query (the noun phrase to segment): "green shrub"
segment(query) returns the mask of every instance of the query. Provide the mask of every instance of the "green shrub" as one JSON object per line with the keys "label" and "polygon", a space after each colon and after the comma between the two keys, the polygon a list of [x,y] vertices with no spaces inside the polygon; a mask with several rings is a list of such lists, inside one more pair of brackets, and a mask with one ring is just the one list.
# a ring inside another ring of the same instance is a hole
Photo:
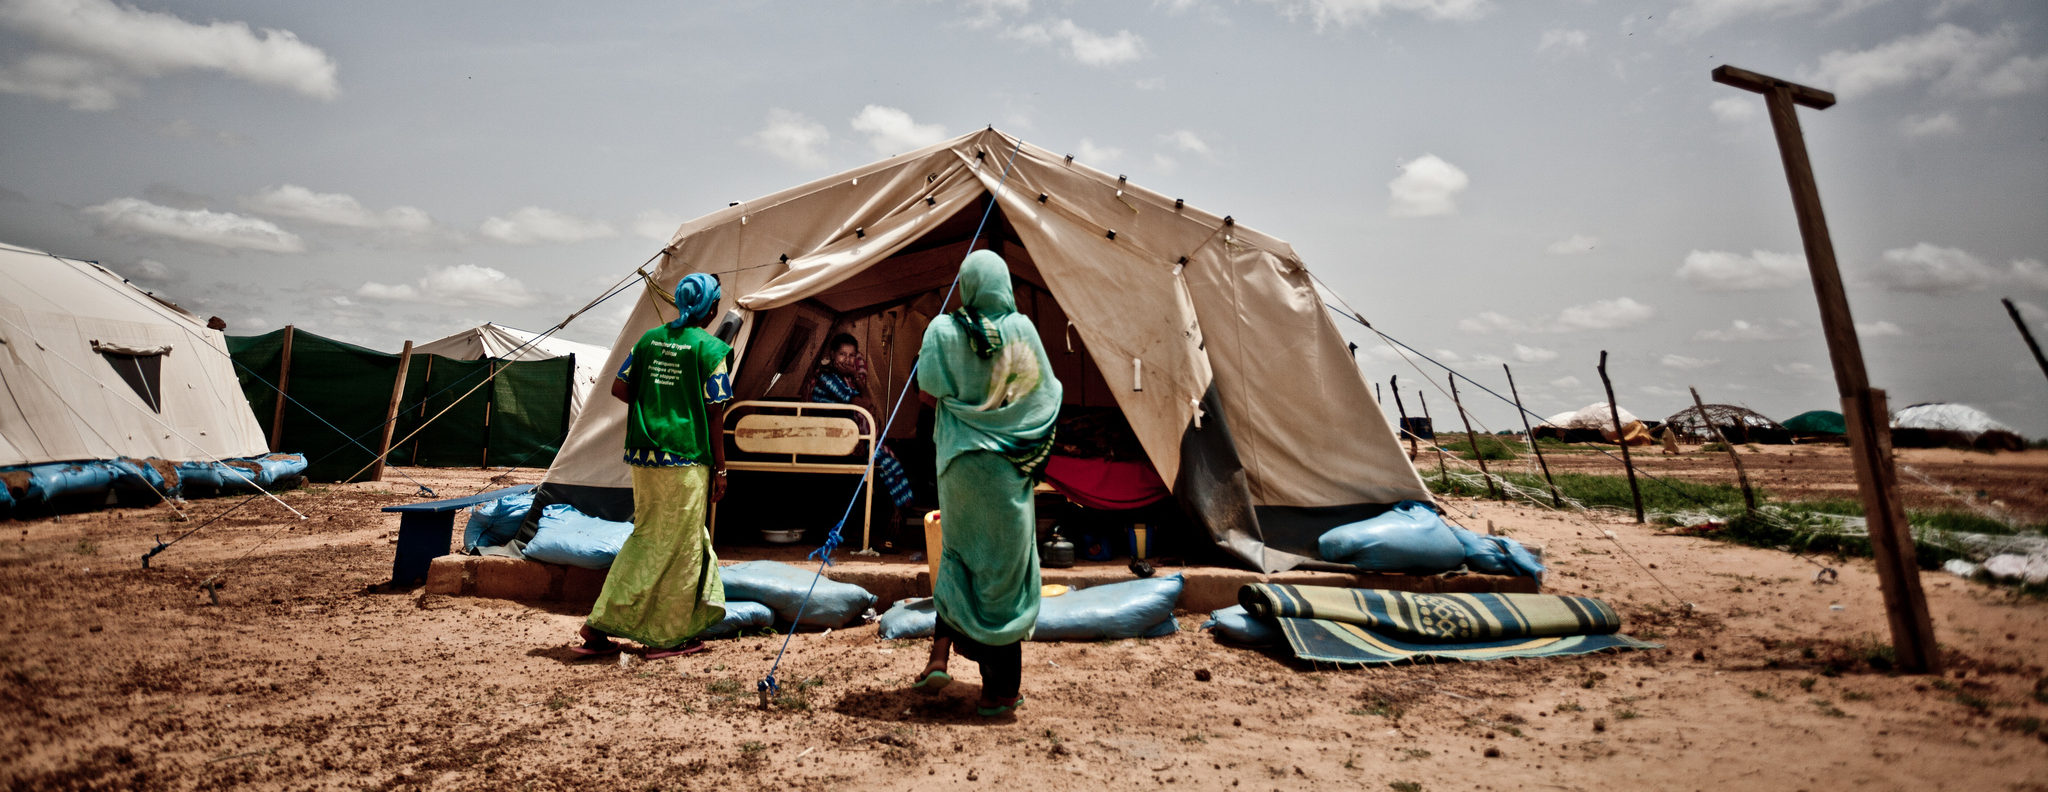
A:
{"label": "green shrub", "polygon": [[1443,442],[1443,437],[1439,438],[1439,444],[1446,450],[1466,460],[1482,458],[1489,461],[1500,460],[1511,460],[1519,458],[1517,451],[1520,444],[1493,435],[1479,435],[1476,440],[1480,452],[1475,456],[1472,443],[1462,438]]}

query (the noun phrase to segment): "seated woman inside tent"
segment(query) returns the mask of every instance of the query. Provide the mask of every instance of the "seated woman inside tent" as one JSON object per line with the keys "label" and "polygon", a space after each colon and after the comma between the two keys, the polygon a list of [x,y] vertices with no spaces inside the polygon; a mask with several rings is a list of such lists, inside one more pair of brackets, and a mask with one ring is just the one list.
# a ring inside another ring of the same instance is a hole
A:
{"label": "seated woman inside tent", "polygon": [[[861,407],[880,420],[888,420],[887,405],[876,405],[871,397],[866,360],[860,351],[858,341],[850,334],[838,333],[828,343],[809,384],[809,400],[813,402],[847,404]],[[913,490],[903,465],[885,445],[875,459],[876,480],[897,513],[884,522],[874,547],[882,552],[895,552],[895,532],[901,522],[900,512],[909,507],[913,499]]]}

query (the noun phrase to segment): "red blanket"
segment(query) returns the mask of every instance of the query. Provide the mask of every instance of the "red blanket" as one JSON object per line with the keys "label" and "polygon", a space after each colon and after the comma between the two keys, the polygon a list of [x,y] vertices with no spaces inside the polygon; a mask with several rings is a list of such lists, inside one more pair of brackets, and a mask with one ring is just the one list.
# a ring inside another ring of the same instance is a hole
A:
{"label": "red blanket", "polygon": [[1153,503],[1169,495],[1170,491],[1148,461],[1122,461],[1054,455],[1049,460],[1045,473],[1046,481],[1068,499],[1089,508],[1109,510],[1133,509]]}

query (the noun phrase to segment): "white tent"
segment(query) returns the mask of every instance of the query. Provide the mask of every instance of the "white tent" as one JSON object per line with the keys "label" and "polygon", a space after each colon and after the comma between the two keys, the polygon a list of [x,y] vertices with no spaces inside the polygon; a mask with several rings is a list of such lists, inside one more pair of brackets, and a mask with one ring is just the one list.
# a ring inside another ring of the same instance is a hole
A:
{"label": "white tent", "polygon": [[[1607,402],[1598,402],[1576,410],[1563,412],[1545,419],[1544,424],[1562,428],[1593,429],[1609,432],[1615,431],[1614,415]],[[1619,409],[1619,418],[1624,425],[1639,422],[1638,418],[1625,409]]]}
{"label": "white tent", "polygon": [[247,457],[268,452],[264,436],[237,381],[222,333],[176,306],[157,299],[96,264],[11,245],[0,245],[0,392],[0,466],[136,457],[183,461]]}
{"label": "white tent", "polygon": [[575,355],[575,376],[571,394],[571,418],[580,413],[594,383],[606,378],[603,366],[611,350],[604,347],[565,340],[552,336],[540,339],[537,334],[493,323],[486,323],[477,327],[463,330],[445,337],[413,346],[414,354],[432,354],[459,360],[544,360],[570,355]]}
{"label": "white tent", "polygon": [[[872,338],[906,340],[868,354],[877,372],[887,360],[901,383],[922,331],[972,243],[1004,254],[1019,285],[1019,304],[1040,327],[1071,402],[1119,408],[1160,476],[1215,542],[1254,567],[1276,571],[1316,560],[1315,539],[1328,528],[1403,499],[1429,500],[1299,258],[1287,243],[989,128],[734,206],[685,223],[665,250],[605,366],[616,367],[642,331],[674,316],[661,296],[688,272],[718,273],[724,285],[724,309],[739,308],[749,319],[736,344],[739,397],[784,396],[791,373],[800,374],[817,347],[791,338],[813,338],[853,316],[892,317]],[[629,487],[622,458],[623,405],[598,398],[574,425],[547,481],[566,500],[596,500],[576,490]]]}
{"label": "white tent", "polygon": [[1928,403],[1908,406],[1895,412],[1892,417],[1892,428],[1905,428],[1954,431],[1974,436],[1991,431],[2013,432],[2011,428],[1993,419],[1981,410],[1967,405],[1948,403]]}

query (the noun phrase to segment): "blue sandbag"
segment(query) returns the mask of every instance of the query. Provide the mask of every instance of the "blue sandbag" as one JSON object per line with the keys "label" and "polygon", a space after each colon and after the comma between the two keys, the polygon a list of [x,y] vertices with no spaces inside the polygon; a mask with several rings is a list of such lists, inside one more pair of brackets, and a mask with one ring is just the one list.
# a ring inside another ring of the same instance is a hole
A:
{"label": "blue sandbag", "polygon": [[181,489],[188,492],[198,491],[210,493],[219,490],[223,487],[223,476],[225,472],[222,466],[209,461],[185,461],[175,463],[175,469],[180,481]]}
{"label": "blue sandbag", "polygon": [[463,550],[466,554],[480,547],[501,546],[511,541],[518,533],[524,520],[534,501],[534,495],[530,491],[479,504],[473,506],[464,531]]}
{"label": "blue sandbag", "polygon": [[266,488],[280,482],[303,476],[308,464],[304,456],[300,454],[277,453],[248,459],[260,467],[257,479],[258,483]]}
{"label": "blue sandbag", "polygon": [[879,618],[878,633],[880,638],[893,640],[931,637],[935,631],[936,615],[934,599],[927,597],[899,601]]}
{"label": "blue sandbag", "polygon": [[1458,538],[1430,506],[1413,500],[1403,501],[1388,511],[1372,518],[1334,528],[1319,537],[1318,546],[1323,560],[1351,564],[1365,570],[1392,572],[1406,571],[1432,573],[1455,569],[1465,562],[1465,550]]}
{"label": "blue sandbag", "polygon": [[1491,541],[1492,537],[1479,535],[1472,531],[1458,526],[1449,526],[1463,548],[1465,565],[1473,571],[1484,574],[1510,574],[1507,556],[1500,546]]}
{"label": "blue sandbag", "polygon": [[[774,561],[761,560],[738,563],[721,569],[721,576],[728,599],[757,602],[768,606],[782,623],[794,622],[806,627],[836,628],[855,620],[875,605],[877,598],[859,585],[835,581],[816,575],[814,571]],[[803,604],[808,591],[809,603]]]}
{"label": "blue sandbag", "polygon": [[1132,580],[1071,591],[1042,601],[1033,640],[1046,641],[1114,639],[1140,637],[1156,637],[1178,631],[1178,624],[1173,618],[1173,610],[1184,585],[1183,575],[1177,573],[1163,577]]}
{"label": "blue sandbag", "polygon": [[736,636],[749,629],[764,629],[773,625],[774,613],[766,606],[757,602],[728,600],[724,603],[725,615],[721,621],[705,629],[696,637],[708,639]]}
{"label": "blue sandbag", "polygon": [[96,462],[50,463],[19,468],[28,474],[28,483],[22,500],[26,502],[39,500],[45,502],[63,497],[103,493],[110,487],[115,476],[115,469]]}
{"label": "blue sandbag", "polygon": [[1213,611],[1209,620],[1201,624],[1201,629],[1208,630],[1220,640],[1244,646],[1267,646],[1278,645],[1284,641],[1284,635],[1274,623],[1253,617],[1242,605],[1234,605],[1227,608]]}
{"label": "blue sandbag", "polygon": [[3,518],[11,514],[13,504],[14,500],[10,488],[3,483],[0,483],[0,518]]}
{"label": "blue sandbag", "polygon": [[631,523],[608,521],[586,515],[567,503],[548,504],[539,520],[536,534],[522,551],[528,559],[591,569],[607,569],[634,529]]}
{"label": "blue sandbag", "polygon": [[1507,565],[1513,574],[1532,577],[1540,582],[1546,569],[1537,557],[1515,540],[1502,536],[1485,537],[1496,544],[1504,553],[1507,559]]}
{"label": "blue sandbag", "polygon": [[[1172,613],[1185,582],[1182,575],[1178,573],[1166,577],[1126,581],[1085,589],[1073,589],[1059,596],[1043,598],[1032,641],[1070,641],[1162,637],[1180,629]],[[923,598],[899,602],[880,618],[880,638],[901,639],[930,637],[935,629],[936,613],[933,599]]]}

